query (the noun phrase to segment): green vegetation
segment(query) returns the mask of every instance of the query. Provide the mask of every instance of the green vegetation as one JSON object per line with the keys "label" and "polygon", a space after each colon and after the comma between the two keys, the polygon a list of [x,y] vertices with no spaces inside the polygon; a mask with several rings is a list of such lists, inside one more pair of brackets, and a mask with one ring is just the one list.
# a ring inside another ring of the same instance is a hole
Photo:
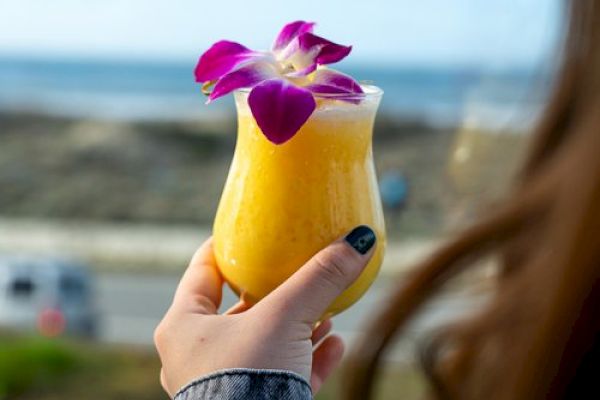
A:
{"label": "green vegetation", "polygon": [[[160,368],[159,360],[152,350],[147,348],[136,349],[85,342],[66,340],[54,340],[31,336],[21,337],[10,335],[0,335],[0,400],[64,400],[75,399],[98,400],[162,400],[168,398],[160,386],[158,376]],[[422,391],[424,386],[423,379],[416,369],[407,367],[392,367],[385,371],[377,386],[377,399],[382,400],[400,398],[408,400],[421,398]],[[345,382],[338,372],[327,384],[316,397],[317,400],[333,400],[340,399],[340,389]]]}
{"label": "green vegetation", "polygon": [[3,334],[0,338],[0,400],[65,400],[72,399],[101,400],[114,399],[157,400],[166,398],[158,381],[159,361],[156,355],[147,349],[131,349],[85,342],[46,339],[32,336],[20,337]]}
{"label": "green vegetation", "polygon": [[0,399],[15,398],[34,387],[49,389],[53,387],[57,380],[65,376],[76,368],[77,362],[77,357],[73,351],[61,343],[39,338],[20,339],[16,338],[3,338],[0,344]]}

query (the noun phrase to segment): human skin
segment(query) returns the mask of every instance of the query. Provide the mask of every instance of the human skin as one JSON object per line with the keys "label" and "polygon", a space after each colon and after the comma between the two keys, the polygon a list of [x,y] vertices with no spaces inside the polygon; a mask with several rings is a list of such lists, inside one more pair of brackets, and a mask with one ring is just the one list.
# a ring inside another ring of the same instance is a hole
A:
{"label": "human skin", "polygon": [[363,255],[342,238],[319,252],[285,282],[251,308],[243,299],[223,314],[217,313],[222,297],[223,280],[218,271],[213,252],[211,239],[204,243],[194,255],[178,286],[171,306],[155,331],[155,342],[162,364],[161,383],[166,392],[172,397],[185,385],[200,377],[219,370],[234,368],[272,369],[292,371],[304,377],[311,384],[314,394],[340,362],[344,351],[344,344],[339,336],[329,334],[332,326],[329,319],[317,324],[332,302],[356,280],[374,253],[375,244]]}

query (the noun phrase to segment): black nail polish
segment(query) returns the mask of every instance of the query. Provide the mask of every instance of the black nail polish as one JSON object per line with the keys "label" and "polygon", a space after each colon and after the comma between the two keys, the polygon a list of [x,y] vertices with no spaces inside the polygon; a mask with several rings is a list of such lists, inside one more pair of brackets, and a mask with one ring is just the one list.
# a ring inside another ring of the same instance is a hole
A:
{"label": "black nail polish", "polygon": [[345,241],[351,245],[356,251],[363,255],[367,253],[372,247],[376,241],[376,236],[373,230],[367,226],[362,225],[355,228],[345,237]]}

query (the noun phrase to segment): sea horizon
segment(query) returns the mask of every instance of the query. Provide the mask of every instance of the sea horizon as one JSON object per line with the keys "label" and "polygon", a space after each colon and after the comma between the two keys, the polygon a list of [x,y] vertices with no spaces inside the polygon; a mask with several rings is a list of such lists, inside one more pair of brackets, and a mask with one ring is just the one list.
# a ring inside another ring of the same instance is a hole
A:
{"label": "sea horizon", "polygon": [[[76,118],[97,118],[124,121],[149,120],[211,120],[229,118],[234,114],[233,100],[229,96],[207,106],[198,84],[193,81],[193,64],[179,60],[72,59],[13,55],[0,55],[0,112],[38,113],[47,115]],[[475,66],[409,65],[343,63],[335,67],[362,82],[376,85],[385,90],[380,112],[389,118],[418,120],[437,125],[454,125],[465,118],[466,113],[475,115],[486,124],[495,125],[510,124],[511,119],[520,119],[517,114],[531,115],[537,112],[547,92],[547,72],[521,66],[491,70]]]}

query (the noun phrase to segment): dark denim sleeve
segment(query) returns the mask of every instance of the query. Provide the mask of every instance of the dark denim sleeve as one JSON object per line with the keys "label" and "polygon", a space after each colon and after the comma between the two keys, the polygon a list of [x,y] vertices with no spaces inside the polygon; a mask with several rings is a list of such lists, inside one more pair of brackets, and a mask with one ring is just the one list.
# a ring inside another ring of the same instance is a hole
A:
{"label": "dark denim sleeve", "polygon": [[276,370],[244,369],[227,369],[199,378],[183,388],[176,395],[174,400],[206,400],[210,399],[227,400],[309,400],[313,397],[310,386],[303,377],[290,371]]}

